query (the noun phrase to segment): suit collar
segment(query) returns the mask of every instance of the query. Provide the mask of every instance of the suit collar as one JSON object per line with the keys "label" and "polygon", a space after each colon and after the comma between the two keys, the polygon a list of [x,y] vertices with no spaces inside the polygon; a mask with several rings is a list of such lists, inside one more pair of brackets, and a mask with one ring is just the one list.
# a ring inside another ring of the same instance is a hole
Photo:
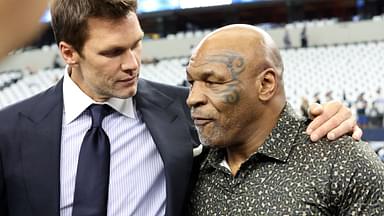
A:
{"label": "suit collar", "polygon": [[183,108],[185,98],[174,99],[164,93],[164,88],[170,88],[156,86],[144,80],[140,80],[138,86],[138,92],[134,99],[136,103],[137,110],[142,114],[143,119],[155,142],[164,163],[164,168],[166,179],[166,191],[167,195],[166,214],[169,216],[182,214],[182,208],[186,197],[187,189],[192,167],[193,158],[192,151],[192,140],[190,130],[186,121],[186,117]]}
{"label": "suit collar", "polygon": [[139,79],[138,86],[138,91],[135,97],[134,97],[136,102],[141,105],[149,105],[149,106],[153,105],[160,108],[165,109],[171,105],[174,101],[174,99],[170,97],[165,94],[160,90],[152,85],[151,84],[151,83],[145,80],[141,79]]}
{"label": "suit collar", "polygon": [[56,85],[43,92],[36,96],[35,97],[40,99],[36,100],[35,99],[36,103],[31,107],[29,106],[20,111],[20,114],[34,122],[37,123],[41,121],[49,115],[54,110],[56,106],[62,105],[63,101],[63,95],[62,91],[63,83],[63,79],[61,79]]}
{"label": "suit collar", "polygon": [[27,199],[29,199],[35,215],[59,215],[60,191],[60,150],[62,119],[62,79],[57,85],[40,94],[35,97],[35,104],[32,104],[33,107],[27,107],[19,113],[18,123],[19,127],[17,139],[20,144],[22,166],[27,193]]}

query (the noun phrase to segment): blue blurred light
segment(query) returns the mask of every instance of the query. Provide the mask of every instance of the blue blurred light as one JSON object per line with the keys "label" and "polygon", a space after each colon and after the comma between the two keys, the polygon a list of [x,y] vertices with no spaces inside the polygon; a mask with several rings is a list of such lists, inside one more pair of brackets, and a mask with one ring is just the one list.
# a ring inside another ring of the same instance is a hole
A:
{"label": "blue blurred light", "polygon": [[138,0],[138,13],[157,12],[157,11],[170,10],[174,10],[186,8],[195,8],[207,6],[227,5],[230,4],[243,3],[261,1],[272,1],[270,0],[192,0]]}
{"label": "blue blurred light", "polygon": [[245,3],[259,1],[257,0],[234,0],[231,2],[236,3]]}
{"label": "blue blurred light", "polygon": [[139,0],[138,3],[138,13],[154,12],[158,11],[167,10],[171,10],[178,9],[180,8],[179,4],[179,0],[156,0],[158,1],[152,0]]}
{"label": "blue blurred light", "polygon": [[51,21],[51,16],[50,11],[48,8],[44,13],[42,17],[40,18],[40,22],[43,23],[50,23]]}

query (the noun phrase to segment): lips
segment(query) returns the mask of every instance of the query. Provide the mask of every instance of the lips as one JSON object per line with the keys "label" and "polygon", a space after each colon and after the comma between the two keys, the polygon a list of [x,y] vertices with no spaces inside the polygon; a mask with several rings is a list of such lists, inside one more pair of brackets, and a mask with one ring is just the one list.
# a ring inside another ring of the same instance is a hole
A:
{"label": "lips", "polygon": [[119,82],[127,84],[133,84],[136,80],[137,77],[135,76],[133,77],[121,80],[117,81]]}
{"label": "lips", "polygon": [[194,122],[195,126],[204,126],[214,121],[212,120],[214,119],[204,117],[192,116],[192,118]]}

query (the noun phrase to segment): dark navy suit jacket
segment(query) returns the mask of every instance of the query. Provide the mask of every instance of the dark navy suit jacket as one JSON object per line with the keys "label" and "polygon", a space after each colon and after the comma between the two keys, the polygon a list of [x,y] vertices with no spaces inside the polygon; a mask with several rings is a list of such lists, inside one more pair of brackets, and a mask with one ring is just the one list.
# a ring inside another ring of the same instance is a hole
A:
{"label": "dark navy suit jacket", "polygon": [[[60,152],[63,104],[62,79],[58,84],[43,92],[31,98],[6,108],[0,111],[0,216],[59,216],[60,190]],[[188,89],[159,84],[144,80],[139,80],[137,94],[134,98],[137,110],[141,113],[146,124],[156,144],[164,163],[166,182],[166,215],[171,216],[184,215],[184,204],[187,198],[193,161],[192,147],[198,143],[196,135],[191,122],[189,110],[185,102],[188,93]]]}

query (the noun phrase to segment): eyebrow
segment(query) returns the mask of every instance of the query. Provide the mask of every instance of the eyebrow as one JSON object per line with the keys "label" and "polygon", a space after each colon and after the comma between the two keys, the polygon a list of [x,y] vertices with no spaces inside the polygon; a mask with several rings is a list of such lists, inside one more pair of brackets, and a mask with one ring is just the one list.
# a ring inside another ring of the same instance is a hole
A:
{"label": "eyebrow", "polygon": [[[103,52],[115,49],[128,49],[124,46],[118,45],[110,45],[112,46],[105,47],[100,50],[100,52]],[[142,34],[137,40],[133,42],[133,45],[135,45],[139,43],[139,42],[143,40],[144,36],[144,34]]]}
{"label": "eyebrow", "polygon": [[141,35],[139,39],[138,38],[137,42],[143,40],[145,35],[146,34],[142,31],[141,30]]}
{"label": "eyebrow", "polygon": [[144,35],[143,35],[132,44],[135,45],[137,44],[144,39]]}
{"label": "eyebrow", "polygon": [[[209,70],[199,71],[197,75],[194,76],[197,76],[198,80],[205,80],[209,78],[210,77],[216,78],[218,80],[225,80],[225,77],[222,76],[214,73],[214,70],[210,69]],[[188,78],[192,78],[191,74],[189,73],[188,69],[186,69],[187,77]]]}
{"label": "eyebrow", "polygon": [[133,45],[134,44],[136,44],[144,39],[144,35],[145,36],[143,31],[141,31],[141,34],[139,38],[138,36],[138,39],[134,41]]}

